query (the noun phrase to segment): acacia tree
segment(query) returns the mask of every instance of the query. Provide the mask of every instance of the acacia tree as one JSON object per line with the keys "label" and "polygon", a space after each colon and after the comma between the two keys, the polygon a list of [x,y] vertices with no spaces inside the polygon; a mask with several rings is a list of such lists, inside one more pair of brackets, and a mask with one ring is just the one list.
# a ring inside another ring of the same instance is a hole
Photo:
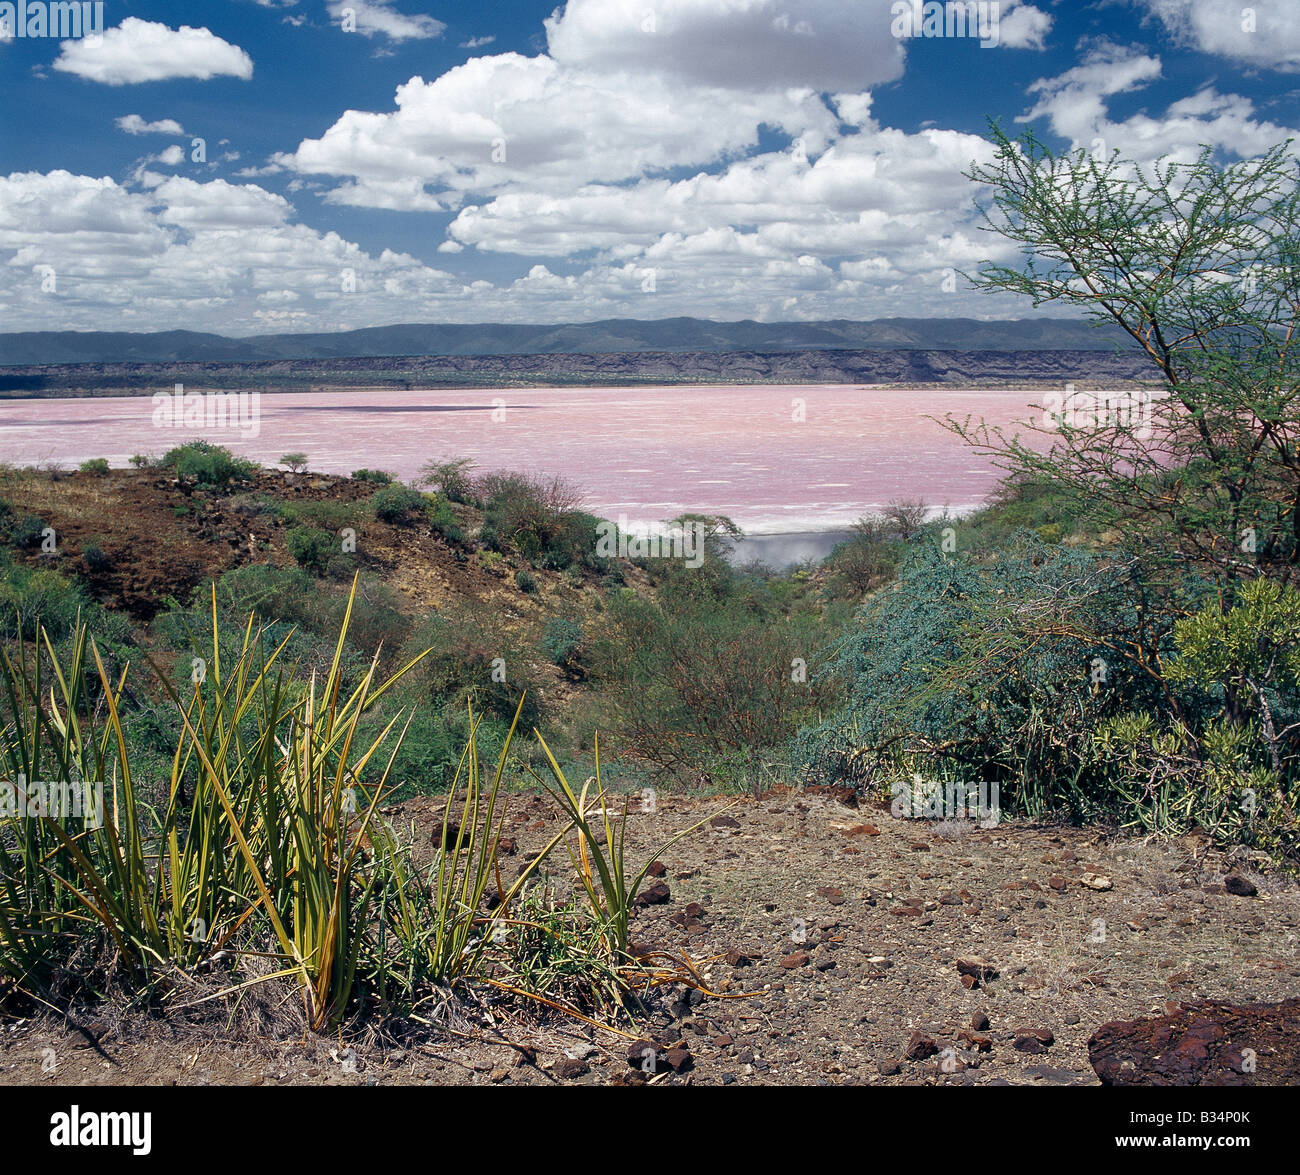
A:
{"label": "acacia tree", "polygon": [[1019,264],[984,263],[970,280],[979,289],[1025,295],[1037,306],[1064,305],[1123,330],[1152,363],[1152,383],[1133,392],[1060,396],[1029,428],[1028,439],[978,421],[948,419],[948,426],[1015,477],[1052,484],[1084,505],[1090,522],[1117,527],[1127,542],[1152,556],[1210,573],[1232,595],[1232,581],[1259,573],[1285,580],[1295,575],[1300,557],[1300,195],[1297,160],[1288,141],[1253,159],[1220,166],[1206,147],[1193,162],[1164,160],[1149,166],[1079,150],[1055,153],[1031,133],[1012,139],[993,124],[993,162],[974,166],[967,177],[992,191],[980,207],[985,227],[1021,246]]}

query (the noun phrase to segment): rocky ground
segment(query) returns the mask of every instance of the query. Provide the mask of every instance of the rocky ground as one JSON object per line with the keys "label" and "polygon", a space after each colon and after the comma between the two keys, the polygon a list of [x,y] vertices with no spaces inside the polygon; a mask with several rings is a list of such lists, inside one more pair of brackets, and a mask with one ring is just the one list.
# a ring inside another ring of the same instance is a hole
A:
{"label": "rocky ground", "polygon": [[[1247,859],[1227,861],[1198,838],[1159,844],[1115,837],[1104,831],[1004,822],[997,827],[896,820],[884,808],[848,806],[833,794],[790,791],[739,801],[662,856],[663,870],[633,926],[636,942],[690,953],[719,999],[668,989],[652,1017],[621,1036],[560,1019],[540,1026],[505,1017],[496,1028],[350,1043],[312,1037],[277,1040],[95,1012],[71,1025],[47,1015],[0,1027],[0,1083],[121,1084],[543,1084],[562,1083],[1096,1085],[1088,1039],[1106,1022],[1157,1015],[1205,999],[1244,1003],[1300,997],[1300,886]],[[642,860],[671,834],[723,807],[723,800],[661,794],[653,812],[632,814],[628,858]],[[510,817],[520,862],[555,829],[551,802],[542,796],[515,796]],[[433,800],[405,804],[398,818],[424,846],[439,833],[441,814]],[[1283,1057],[1261,1041],[1253,1081],[1291,1084]],[[1235,1056],[1251,1044],[1234,1039]]]}

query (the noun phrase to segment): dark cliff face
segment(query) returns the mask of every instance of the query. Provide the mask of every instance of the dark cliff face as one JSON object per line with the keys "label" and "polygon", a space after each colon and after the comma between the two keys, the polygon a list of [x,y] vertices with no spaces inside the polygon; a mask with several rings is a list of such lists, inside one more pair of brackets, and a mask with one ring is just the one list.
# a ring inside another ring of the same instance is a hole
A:
{"label": "dark cliff face", "polygon": [[802,383],[920,385],[994,385],[1018,383],[1125,382],[1152,378],[1152,368],[1142,355],[1081,350],[985,351],[934,350],[803,350],[774,352],[656,352],[478,356],[441,356],[288,360],[241,363],[198,362],[92,364],[0,367],[0,395],[131,394],[189,383],[202,387],[235,387],[280,390],[366,385],[476,387],[680,383]]}

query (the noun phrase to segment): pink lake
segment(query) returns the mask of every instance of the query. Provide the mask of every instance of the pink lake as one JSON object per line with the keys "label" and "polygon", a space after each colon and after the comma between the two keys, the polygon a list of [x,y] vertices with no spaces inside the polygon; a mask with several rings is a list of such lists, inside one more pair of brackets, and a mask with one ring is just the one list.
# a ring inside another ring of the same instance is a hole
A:
{"label": "pink lake", "polygon": [[354,390],[330,392],[260,393],[254,429],[157,426],[151,397],[0,400],[0,462],[74,466],[95,456],[123,466],[133,453],[156,455],[199,435],[264,464],[274,464],[284,452],[304,451],[313,470],[342,474],[370,466],[411,480],[428,460],[470,456],[481,470],[515,470],[563,476],[581,488],[592,513],[636,523],[658,521],[690,509],[727,514],[753,535],[835,530],[895,498],[921,498],[934,507],[968,508],[984,502],[1000,473],[930,418],[975,416],[1003,425],[1025,420],[1042,400],[1042,390],[888,389],[847,385],[785,386],[722,386],[500,390]]}

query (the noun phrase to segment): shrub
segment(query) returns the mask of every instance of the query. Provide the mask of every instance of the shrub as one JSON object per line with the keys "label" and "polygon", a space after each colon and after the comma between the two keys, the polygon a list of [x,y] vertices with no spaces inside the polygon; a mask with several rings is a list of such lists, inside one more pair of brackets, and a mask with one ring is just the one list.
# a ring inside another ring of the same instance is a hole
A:
{"label": "shrub", "polygon": [[450,543],[461,545],[465,542],[464,532],[455,513],[451,509],[446,499],[440,497],[435,502],[430,520],[432,528]]}
{"label": "shrub", "polygon": [[286,541],[289,551],[299,565],[318,575],[323,573],[330,558],[338,549],[338,542],[332,534],[325,530],[309,527],[295,527],[287,532]]}
{"label": "shrub", "polygon": [[14,544],[18,547],[24,549],[30,549],[38,546],[43,542],[46,525],[43,519],[29,514],[24,517],[14,530],[13,535]]}
{"label": "shrub", "polygon": [[710,760],[784,746],[801,724],[811,720],[836,697],[834,683],[817,672],[817,652],[827,644],[828,635],[816,619],[807,615],[771,615],[735,605],[699,602],[686,606],[656,604],[625,590],[609,599],[609,628],[594,642],[587,659],[607,713],[605,725],[635,757],[676,773],[697,772]]}
{"label": "shrub", "polygon": [[372,496],[371,504],[377,518],[392,525],[407,525],[412,522],[413,516],[422,515],[426,512],[428,504],[426,498],[418,491],[404,485],[392,484],[380,489]]}
{"label": "shrub", "polygon": [[1116,814],[1116,796],[1098,784],[1097,765],[1088,753],[1093,734],[1106,719],[1142,709],[1159,719],[1172,715],[1177,704],[1151,669],[1168,649],[1174,614],[1153,606],[1153,590],[1130,560],[1045,544],[1024,533],[1010,547],[981,562],[963,555],[945,556],[936,545],[921,542],[910,549],[894,589],[876,594],[860,611],[857,623],[840,645],[832,668],[850,699],[844,712],[800,736],[795,758],[811,777],[883,786],[911,774],[999,784],[1003,808],[1032,815],[1061,810],[1081,818]]}
{"label": "shrub", "polygon": [[105,476],[109,473],[110,469],[107,459],[103,458],[94,458],[83,461],[79,467],[81,472],[95,476]]}
{"label": "shrub", "polygon": [[108,570],[114,565],[110,556],[106,554],[98,542],[92,540],[82,544],[81,555],[87,567],[91,572],[98,573]]}
{"label": "shrub", "polygon": [[374,470],[363,468],[352,472],[351,479],[382,485],[387,485],[392,483],[394,479],[390,474],[381,470]]}
{"label": "shrub", "polygon": [[537,591],[538,584],[535,576],[529,571],[524,568],[516,572],[515,579],[516,586],[522,591],[526,593],[533,593]]}
{"label": "shrub", "polygon": [[297,451],[284,454],[279,458],[279,463],[289,468],[291,472],[296,473],[300,472],[306,467],[308,460],[307,454]]}
{"label": "shrub", "polygon": [[467,457],[445,461],[431,461],[421,469],[421,484],[427,485],[450,501],[463,504],[473,504],[477,501],[472,474],[473,461]]}
{"label": "shrub", "polygon": [[356,528],[362,514],[362,508],[356,503],[331,499],[288,501],[281,506],[279,512],[290,525],[313,527],[336,533],[345,528]]}
{"label": "shrub", "polygon": [[497,614],[466,605],[453,611],[432,614],[416,627],[402,648],[401,661],[408,660],[427,650],[432,650],[412,673],[412,680],[419,689],[422,704],[437,703],[454,731],[464,714],[466,701],[471,699],[477,711],[498,722],[510,722],[523,692],[526,696],[521,722],[529,730],[540,721],[539,696],[529,669],[528,652],[503,630]]}
{"label": "shrub", "polygon": [[162,456],[161,465],[171,469],[180,480],[193,481],[200,485],[223,487],[234,481],[246,480],[256,472],[256,466],[251,462],[237,458],[227,448],[202,440],[196,440],[172,449]]}
{"label": "shrub", "polygon": [[[573,526],[572,516],[581,497],[578,491],[561,478],[543,480],[516,473],[488,474],[476,483],[476,492],[483,502],[484,520],[481,536],[485,544],[497,550],[512,548],[531,560],[552,551],[562,560],[566,534]],[[571,553],[566,560],[552,565],[567,566],[573,557]]]}
{"label": "shrub", "polygon": [[541,640],[541,649],[554,664],[568,671],[573,672],[578,670],[580,654],[584,639],[583,629],[578,623],[570,619],[555,617],[547,622]]}

